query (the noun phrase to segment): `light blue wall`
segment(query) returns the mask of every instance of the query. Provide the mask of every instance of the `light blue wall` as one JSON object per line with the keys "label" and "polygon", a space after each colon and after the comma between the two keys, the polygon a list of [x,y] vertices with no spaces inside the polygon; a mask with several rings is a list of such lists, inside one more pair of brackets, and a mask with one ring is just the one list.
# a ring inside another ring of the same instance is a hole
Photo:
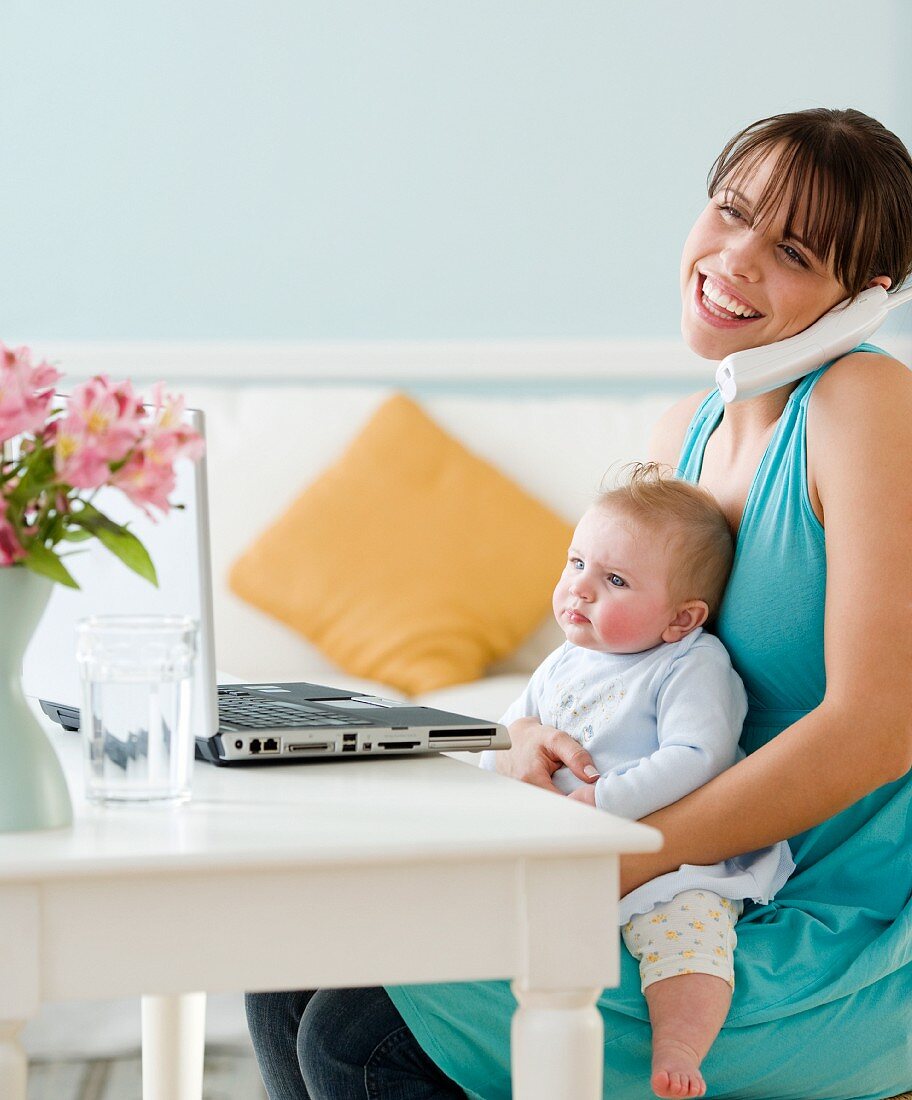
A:
{"label": "light blue wall", "polygon": [[143,5],[122,0],[1,0],[0,13],[0,336],[30,339],[567,337],[664,338],[678,335],[678,249],[702,202],[705,172],[727,135],[757,117],[810,105],[857,105],[912,141],[912,3],[902,0],[770,0],[750,6],[657,0],[153,0]]}

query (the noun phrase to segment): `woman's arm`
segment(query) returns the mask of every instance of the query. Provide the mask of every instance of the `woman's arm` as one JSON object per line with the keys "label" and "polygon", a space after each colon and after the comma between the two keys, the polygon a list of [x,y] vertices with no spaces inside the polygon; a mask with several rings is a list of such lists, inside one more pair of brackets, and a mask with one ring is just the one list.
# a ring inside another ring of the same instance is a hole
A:
{"label": "woman's arm", "polygon": [[[912,570],[909,565],[912,518],[912,375],[892,360],[867,354],[848,357],[832,368],[815,389],[808,414],[808,468],[813,500],[816,494],[824,514],[827,544],[827,577],[825,626],[826,694],[820,706],[743,761],[682,800],[644,819],[665,833],[666,845],[660,853],[622,859],[622,893],[683,863],[708,864],[791,837],[831,817],[885,783],[903,777],[912,763]],[[665,435],[665,454],[674,443]]]}

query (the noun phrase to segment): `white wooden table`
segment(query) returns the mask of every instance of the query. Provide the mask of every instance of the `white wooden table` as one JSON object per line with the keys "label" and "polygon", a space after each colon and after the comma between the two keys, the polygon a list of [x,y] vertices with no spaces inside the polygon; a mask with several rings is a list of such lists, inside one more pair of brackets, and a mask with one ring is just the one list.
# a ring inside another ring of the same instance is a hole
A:
{"label": "white wooden table", "polygon": [[52,733],[65,764],[75,802],[76,824],[69,830],[0,835],[0,1098],[26,1100],[26,1059],[17,1033],[44,1001],[143,996],[144,1100],[200,1100],[205,992],[511,978],[520,1004],[512,1024],[514,1097],[520,1100],[594,1100],[601,1097],[602,1024],[594,1003],[602,988],[617,983],[619,936],[577,936],[580,914],[600,914],[606,932],[616,925],[618,853],[656,850],[659,833],[445,757],[394,758],[231,770],[196,764],[193,801],[181,808],[94,808],[83,801],[77,734]]}

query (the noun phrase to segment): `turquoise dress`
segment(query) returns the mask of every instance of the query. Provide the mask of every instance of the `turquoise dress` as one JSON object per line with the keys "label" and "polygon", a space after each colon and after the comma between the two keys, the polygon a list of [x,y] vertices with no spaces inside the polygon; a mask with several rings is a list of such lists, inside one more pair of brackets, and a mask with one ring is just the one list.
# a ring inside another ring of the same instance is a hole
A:
{"label": "turquoise dress", "polygon": [[[835,817],[789,840],[797,869],[771,904],[747,904],[737,927],[736,984],[729,1018],[703,1066],[709,1097],[745,1100],[878,1100],[912,1088],[912,848],[910,842],[912,776],[880,788]],[[811,507],[806,480],[806,419],[809,396],[829,364],[803,379],[791,395],[751,486],[738,535],[734,565],[716,628],[748,690],[750,706],[740,744],[750,754],[820,703],[824,694],[823,620],[826,568],[824,532]],[[391,987],[393,1001],[430,1057],[471,1095],[490,1100],[509,1100],[509,1023],[516,1004],[505,982]],[[605,1100],[654,1100],[649,1084],[651,1033],[635,960],[622,948],[620,987],[606,990],[598,1003],[605,1024]],[[714,390],[696,412],[683,445],[679,473],[698,482],[706,443],[722,418],[721,397]],[[594,919],[591,935],[601,934]],[[880,351],[866,344],[856,350]]]}

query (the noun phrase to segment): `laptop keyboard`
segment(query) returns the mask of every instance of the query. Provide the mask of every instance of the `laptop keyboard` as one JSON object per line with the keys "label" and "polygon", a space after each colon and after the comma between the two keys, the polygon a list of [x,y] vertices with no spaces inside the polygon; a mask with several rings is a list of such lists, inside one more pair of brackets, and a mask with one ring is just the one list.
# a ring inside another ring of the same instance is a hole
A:
{"label": "laptop keyboard", "polygon": [[223,694],[220,689],[218,699],[219,725],[247,729],[365,726],[371,724],[363,718],[342,715],[337,711],[314,704],[308,704],[307,708],[236,694]]}

